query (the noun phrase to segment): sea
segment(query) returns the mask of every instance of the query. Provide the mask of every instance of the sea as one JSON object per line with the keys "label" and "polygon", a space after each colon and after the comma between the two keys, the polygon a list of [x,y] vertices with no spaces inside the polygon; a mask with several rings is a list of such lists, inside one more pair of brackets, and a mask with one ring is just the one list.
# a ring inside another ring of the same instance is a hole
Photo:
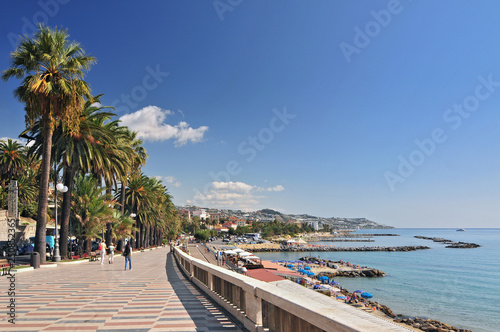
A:
{"label": "sea", "polygon": [[[500,228],[487,229],[483,228],[467,228],[465,232],[447,228],[402,228],[398,229],[362,229],[355,232],[363,234],[398,234],[398,236],[375,236],[370,238],[376,242],[317,242],[313,244],[335,245],[339,247],[356,246],[393,246],[424,245],[432,249],[404,252],[301,252],[257,253],[264,260],[296,260],[301,257],[312,256],[336,261],[340,260],[385,271],[387,276],[379,278],[355,278],[339,277],[334,279],[344,288],[350,291],[362,290],[373,294],[373,300],[387,306],[397,315],[435,319],[459,328],[480,332],[500,331]],[[480,248],[464,249],[445,248],[445,244],[422,239],[414,238],[418,236],[445,238],[455,242],[459,241],[480,244]]]}

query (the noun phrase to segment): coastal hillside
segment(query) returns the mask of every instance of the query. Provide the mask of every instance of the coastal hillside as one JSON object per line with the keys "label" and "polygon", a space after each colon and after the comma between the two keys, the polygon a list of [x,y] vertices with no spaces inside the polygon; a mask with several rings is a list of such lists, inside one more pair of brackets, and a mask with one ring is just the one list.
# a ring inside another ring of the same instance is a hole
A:
{"label": "coastal hillside", "polygon": [[265,222],[274,222],[275,220],[282,223],[287,223],[308,224],[319,229],[328,228],[332,230],[339,229],[393,229],[394,227],[378,223],[366,218],[329,217],[319,217],[307,214],[288,214],[277,211],[273,209],[267,208],[251,212],[236,210],[205,208],[194,206],[182,206],[177,209],[184,211],[190,211],[192,215],[200,215],[204,214],[210,218],[210,216],[217,216],[217,218],[226,219],[233,217],[241,220]]}

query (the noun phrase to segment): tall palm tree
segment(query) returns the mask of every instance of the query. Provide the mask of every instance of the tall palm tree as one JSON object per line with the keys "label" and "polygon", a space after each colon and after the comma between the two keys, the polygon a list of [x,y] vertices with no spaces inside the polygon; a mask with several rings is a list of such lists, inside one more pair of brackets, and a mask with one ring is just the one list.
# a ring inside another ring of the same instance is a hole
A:
{"label": "tall palm tree", "polygon": [[[89,172],[96,167],[103,164],[109,159],[107,155],[107,146],[113,145],[116,140],[113,134],[103,123],[110,120],[115,114],[111,112],[102,111],[106,108],[100,105],[100,95],[91,98],[86,101],[80,117],[80,121],[78,125],[78,131],[70,130],[66,124],[62,123],[56,127],[53,136],[53,141],[52,156],[55,164],[61,163],[63,170],[63,180],[68,189],[63,195],[62,204],[60,242],[61,254],[62,258],[67,256],[67,240],[69,232],[69,220],[71,200],[71,196],[75,174],[79,172],[85,174]],[[24,131],[20,136],[34,140],[29,153],[36,156],[41,156],[44,139],[40,132],[42,127],[39,120],[32,127]]]}
{"label": "tall palm tree", "polygon": [[55,161],[62,161],[64,172],[63,171],[64,184],[68,187],[68,191],[64,193],[63,198],[61,222],[61,234],[60,239],[61,257],[67,256],[67,247],[66,243],[69,233],[69,227],[71,196],[75,175],[77,172],[84,173],[91,171],[96,164],[102,165],[107,158],[106,145],[114,145],[115,139],[112,132],[102,125],[103,121],[110,120],[114,113],[102,111],[105,107],[99,106],[99,96],[87,100],[81,117],[78,134],[73,131],[68,130],[66,126],[62,125],[54,134],[54,143]]}
{"label": "tall palm tree", "polygon": [[35,251],[40,253],[42,263],[45,262],[46,222],[48,203],[49,177],[51,166],[51,157],[52,135],[58,120],[65,122],[70,128],[76,128],[84,101],[84,97],[90,97],[90,87],[83,79],[85,71],[89,70],[91,65],[95,62],[95,58],[86,55],[78,43],[69,42],[67,30],[55,28],[54,29],[40,25],[33,38],[24,36],[10,56],[11,62],[11,67],[3,72],[2,79],[7,80],[13,77],[23,80],[21,84],[13,93],[25,105],[27,124],[31,125],[39,118],[42,123],[44,141],[38,204],[38,211],[36,231]]}

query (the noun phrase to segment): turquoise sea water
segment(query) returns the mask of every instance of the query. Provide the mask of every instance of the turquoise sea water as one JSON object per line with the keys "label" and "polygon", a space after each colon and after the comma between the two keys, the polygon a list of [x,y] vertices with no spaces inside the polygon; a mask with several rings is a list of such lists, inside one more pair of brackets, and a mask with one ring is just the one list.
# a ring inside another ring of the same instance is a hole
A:
{"label": "turquoise sea water", "polygon": [[[436,319],[454,326],[475,331],[500,331],[500,229],[468,229],[464,232],[459,232],[454,229],[426,229],[357,230],[358,233],[392,233],[401,235],[390,237],[373,237],[374,242],[319,242],[315,244],[343,246],[379,246],[426,245],[432,249],[409,252],[316,252],[309,255],[334,260],[341,260],[382,270],[388,274],[382,278],[336,278],[342,287],[352,291],[360,289],[372,293],[375,301],[388,306],[396,314]],[[413,238],[417,235],[445,238],[456,242],[460,241],[476,243],[482,247],[473,249],[457,249],[445,248],[444,244]],[[310,253],[298,253],[258,253],[265,260],[295,260]]]}

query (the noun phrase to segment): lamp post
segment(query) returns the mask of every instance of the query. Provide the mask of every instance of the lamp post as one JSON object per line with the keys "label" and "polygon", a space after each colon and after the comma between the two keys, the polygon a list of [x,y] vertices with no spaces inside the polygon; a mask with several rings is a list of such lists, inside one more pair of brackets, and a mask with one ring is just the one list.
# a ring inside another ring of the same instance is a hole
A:
{"label": "lamp post", "polygon": [[54,252],[53,261],[57,262],[61,260],[59,246],[58,235],[58,231],[57,227],[58,225],[57,220],[58,222],[57,201],[57,192],[60,191],[64,193],[68,191],[68,187],[63,185],[62,183],[58,183],[55,187],[55,241]]}
{"label": "lamp post", "polygon": [[[137,215],[135,214],[137,213],[132,213],[131,212],[130,217],[134,219],[134,226],[135,224],[135,219]],[[131,243],[131,247],[133,248],[135,243]],[[131,237],[130,242],[132,242],[132,238]]]}

